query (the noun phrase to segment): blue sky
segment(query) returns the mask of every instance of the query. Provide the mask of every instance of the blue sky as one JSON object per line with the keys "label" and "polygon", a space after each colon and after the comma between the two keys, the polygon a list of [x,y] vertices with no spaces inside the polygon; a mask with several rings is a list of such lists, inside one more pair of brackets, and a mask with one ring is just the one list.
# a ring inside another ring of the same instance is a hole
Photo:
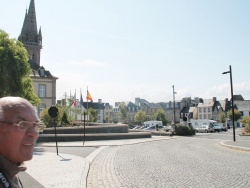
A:
{"label": "blue sky", "polygon": [[[250,16],[250,1],[246,0],[165,0],[51,0],[35,0],[37,21],[37,25],[42,28],[43,42],[43,48],[41,52],[41,64],[55,76],[59,77],[57,84],[57,99],[61,99],[66,91],[68,96],[76,90],[78,99],[81,88],[84,96],[88,87],[94,101],[101,99],[112,104],[121,101],[133,101],[137,97],[143,98],[151,102],[167,102],[173,100],[173,84],[177,93],[174,98],[179,101],[184,97],[200,97],[206,99],[211,99],[216,96],[219,101],[230,97],[230,74],[222,75],[222,72],[230,70],[228,65],[232,66],[234,94],[241,94],[246,100],[250,100]],[[1,0],[1,9],[0,13],[1,21],[0,27],[8,33],[11,38],[17,38],[21,31],[26,9],[29,5],[30,0]]]}

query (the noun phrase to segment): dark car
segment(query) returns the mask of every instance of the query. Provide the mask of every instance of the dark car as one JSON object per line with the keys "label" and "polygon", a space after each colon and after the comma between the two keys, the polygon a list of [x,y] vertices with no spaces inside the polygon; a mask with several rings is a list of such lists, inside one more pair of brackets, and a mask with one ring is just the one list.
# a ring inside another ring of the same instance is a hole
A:
{"label": "dark car", "polygon": [[220,125],[214,124],[213,127],[214,131],[217,132],[221,132],[222,131],[222,127]]}

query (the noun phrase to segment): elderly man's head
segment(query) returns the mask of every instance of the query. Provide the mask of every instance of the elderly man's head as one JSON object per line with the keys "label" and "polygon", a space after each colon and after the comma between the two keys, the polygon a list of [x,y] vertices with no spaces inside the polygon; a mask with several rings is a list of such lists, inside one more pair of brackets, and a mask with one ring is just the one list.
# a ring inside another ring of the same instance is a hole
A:
{"label": "elderly man's head", "polygon": [[6,158],[14,163],[18,164],[28,160],[32,159],[34,146],[38,137],[39,132],[37,128],[39,120],[33,107],[28,101],[22,98],[18,97],[4,97],[0,99],[0,154]]}

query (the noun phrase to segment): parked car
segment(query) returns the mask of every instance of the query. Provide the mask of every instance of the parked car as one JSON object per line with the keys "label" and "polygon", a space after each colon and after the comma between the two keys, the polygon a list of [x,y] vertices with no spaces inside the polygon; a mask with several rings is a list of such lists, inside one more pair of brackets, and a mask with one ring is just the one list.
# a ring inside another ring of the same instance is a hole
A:
{"label": "parked car", "polygon": [[228,130],[226,126],[222,126],[222,131],[226,131],[225,132]]}
{"label": "parked car", "polygon": [[222,131],[222,127],[220,125],[214,124],[213,127],[214,131],[217,132],[221,132]]}
{"label": "parked car", "polygon": [[210,132],[214,132],[214,130],[212,126],[206,125],[202,125],[197,128],[195,128],[196,133],[200,133],[198,132],[203,133],[205,132],[206,133]]}
{"label": "parked car", "polygon": [[173,132],[174,130],[173,126],[170,125],[165,127],[166,132]]}
{"label": "parked car", "polygon": [[144,130],[155,130],[155,126],[149,126],[143,129]]}
{"label": "parked car", "polygon": [[141,126],[136,126],[132,129],[135,130],[141,129]]}
{"label": "parked car", "polygon": [[[148,130],[153,131],[151,130],[156,130],[156,126],[152,125],[154,126],[149,126],[149,127],[142,129],[144,130]],[[158,125],[158,128],[159,130],[163,128],[164,127],[160,125],[159,127]]]}

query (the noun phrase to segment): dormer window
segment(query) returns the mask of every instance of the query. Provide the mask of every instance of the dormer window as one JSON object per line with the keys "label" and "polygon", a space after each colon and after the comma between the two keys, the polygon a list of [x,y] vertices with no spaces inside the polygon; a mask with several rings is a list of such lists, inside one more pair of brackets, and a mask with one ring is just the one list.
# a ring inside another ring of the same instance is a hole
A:
{"label": "dormer window", "polygon": [[45,71],[44,67],[40,67],[38,71],[40,76],[41,77],[45,77]]}

